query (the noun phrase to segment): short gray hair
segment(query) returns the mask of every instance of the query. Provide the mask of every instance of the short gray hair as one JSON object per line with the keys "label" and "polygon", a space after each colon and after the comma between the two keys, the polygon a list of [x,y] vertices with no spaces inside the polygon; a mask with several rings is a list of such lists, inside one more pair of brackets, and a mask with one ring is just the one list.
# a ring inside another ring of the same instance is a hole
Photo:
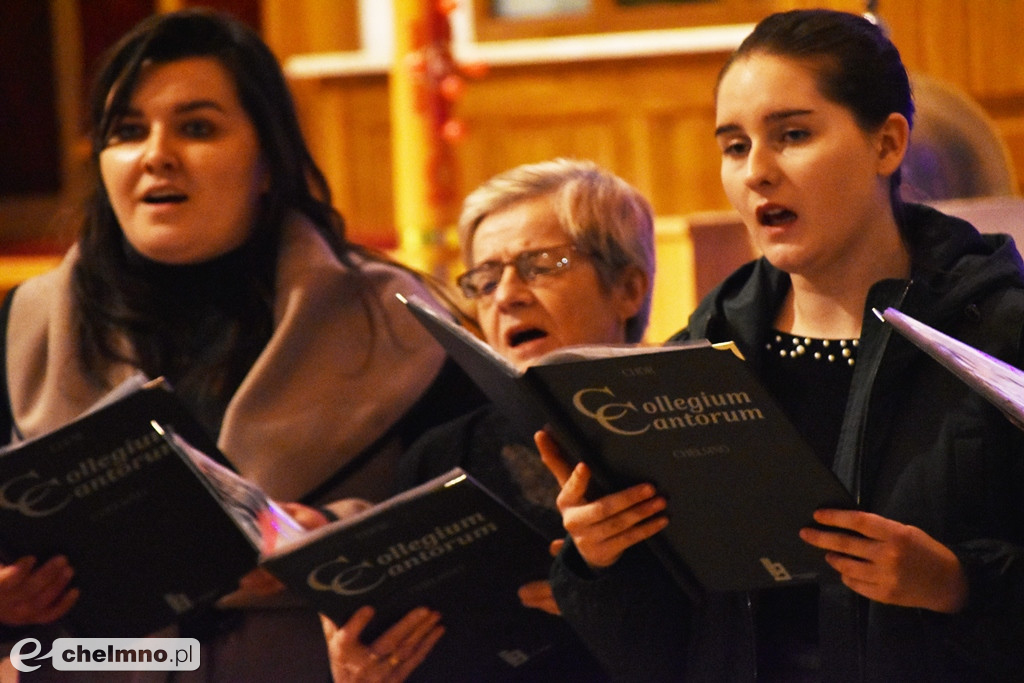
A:
{"label": "short gray hair", "polygon": [[637,314],[626,322],[626,340],[632,342],[641,342],[649,320],[655,269],[653,215],[649,202],[634,188],[619,177],[589,161],[559,158],[552,160],[519,166],[492,177],[465,198],[458,225],[458,235],[464,262],[472,268],[472,241],[477,227],[489,215],[522,201],[551,194],[559,224],[577,247],[592,256],[602,284],[610,288],[628,267],[637,266],[647,277],[647,289],[643,304]]}

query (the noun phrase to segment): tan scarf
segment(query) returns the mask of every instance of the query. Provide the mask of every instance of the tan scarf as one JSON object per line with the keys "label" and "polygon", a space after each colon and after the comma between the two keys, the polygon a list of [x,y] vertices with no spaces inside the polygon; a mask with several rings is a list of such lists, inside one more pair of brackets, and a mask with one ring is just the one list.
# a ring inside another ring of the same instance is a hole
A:
{"label": "tan scarf", "polygon": [[[218,445],[241,472],[278,500],[296,500],[315,488],[382,436],[417,400],[436,377],[444,359],[443,351],[395,298],[395,292],[425,294],[423,285],[399,268],[375,262],[363,262],[358,274],[338,261],[322,238],[305,219],[293,219],[285,229],[277,270],[277,292],[274,305],[275,327],[272,337],[230,401],[223,421]],[[13,299],[7,334],[8,387],[15,423],[27,439],[71,421],[105,393],[85,379],[79,368],[72,331],[70,276],[79,251],[74,246],[55,270],[21,284]],[[134,372],[133,367],[112,367],[108,378],[113,385]]]}

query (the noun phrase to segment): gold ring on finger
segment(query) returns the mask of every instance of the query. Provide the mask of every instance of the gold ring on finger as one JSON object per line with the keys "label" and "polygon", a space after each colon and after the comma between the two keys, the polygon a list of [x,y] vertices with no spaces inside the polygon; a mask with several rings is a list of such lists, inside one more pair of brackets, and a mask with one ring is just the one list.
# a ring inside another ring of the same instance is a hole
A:
{"label": "gold ring on finger", "polygon": [[401,662],[401,661],[395,654],[391,654],[387,660],[389,664],[393,667],[397,667]]}

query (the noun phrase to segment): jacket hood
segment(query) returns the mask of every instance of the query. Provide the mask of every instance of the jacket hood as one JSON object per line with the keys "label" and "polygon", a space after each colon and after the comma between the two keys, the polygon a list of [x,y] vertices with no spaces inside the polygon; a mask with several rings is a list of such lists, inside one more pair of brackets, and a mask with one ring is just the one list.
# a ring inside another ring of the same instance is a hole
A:
{"label": "jacket hood", "polygon": [[[875,288],[912,287],[921,291],[930,303],[927,317],[923,321],[937,326],[957,315],[986,293],[998,288],[1024,286],[1024,264],[1012,238],[1002,234],[980,234],[970,223],[923,205],[907,204],[903,216],[912,257],[912,276],[909,282],[884,281],[876,284]],[[715,342],[735,340],[747,354],[762,343],[765,330],[772,329],[774,316],[790,287],[789,275],[771,265],[766,258],[762,257],[742,266],[730,275],[702,300],[691,316],[686,328],[672,337],[672,341],[705,337]],[[772,306],[764,306],[766,295]]]}
{"label": "jacket hood", "polygon": [[914,286],[923,288],[928,292],[933,319],[930,324],[945,321],[993,290],[1008,287],[1020,287],[1024,281],[1022,275],[1024,264],[1012,238],[1003,234],[980,234],[970,223],[922,205],[906,205],[907,223],[917,228],[911,233],[912,279]]}

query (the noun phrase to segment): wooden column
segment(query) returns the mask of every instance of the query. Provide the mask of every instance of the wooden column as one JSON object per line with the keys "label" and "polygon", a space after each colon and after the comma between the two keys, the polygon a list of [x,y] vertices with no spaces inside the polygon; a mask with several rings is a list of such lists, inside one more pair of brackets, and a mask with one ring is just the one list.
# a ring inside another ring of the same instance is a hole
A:
{"label": "wooden column", "polygon": [[406,263],[441,276],[452,256],[452,248],[444,243],[446,230],[455,222],[458,209],[454,178],[455,166],[451,143],[459,133],[458,124],[450,118],[453,90],[442,85],[454,69],[450,53],[450,27],[445,4],[436,0],[394,0],[395,24],[395,57],[390,75],[389,87],[395,216],[400,256]]}

